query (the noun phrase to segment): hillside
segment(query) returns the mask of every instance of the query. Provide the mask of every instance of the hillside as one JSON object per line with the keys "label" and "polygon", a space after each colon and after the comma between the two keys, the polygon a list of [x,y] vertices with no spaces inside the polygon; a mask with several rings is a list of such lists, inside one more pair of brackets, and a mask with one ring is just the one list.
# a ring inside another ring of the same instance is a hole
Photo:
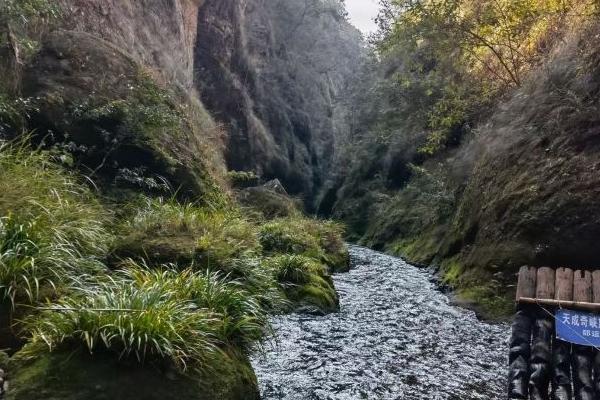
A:
{"label": "hillside", "polygon": [[[517,269],[522,265],[594,267],[600,263],[594,244],[598,235],[598,215],[595,195],[598,185],[596,169],[597,49],[591,38],[597,34],[597,19],[593,6],[583,2],[562,3],[559,10],[550,2],[518,6],[510,2],[484,2],[477,9],[473,2],[463,1],[463,14],[450,14],[455,22],[437,19],[442,12],[454,13],[456,9],[441,10],[417,5],[411,11],[392,18],[375,45],[381,57],[362,72],[376,83],[367,90],[361,85],[349,94],[361,105],[348,148],[341,151],[339,167],[334,170],[320,198],[320,212],[348,222],[353,240],[406,257],[414,262],[438,266],[442,281],[457,290],[458,300],[479,310],[484,316],[499,317],[511,313]],[[489,36],[476,40],[471,37],[478,34]],[[519,54],[510,61],[511,54]]]}

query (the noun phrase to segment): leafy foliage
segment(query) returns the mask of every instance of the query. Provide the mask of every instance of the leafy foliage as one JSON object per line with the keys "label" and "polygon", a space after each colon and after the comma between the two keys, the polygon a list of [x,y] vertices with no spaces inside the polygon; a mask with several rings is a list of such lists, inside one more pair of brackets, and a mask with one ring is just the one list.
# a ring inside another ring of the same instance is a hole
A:
{"label": "leafy foliage", "polygon": [[525,1],[495,0],[476,1],[468,0],[419,1],[405,0],[384,0],[379,18],[380,32],[374,43],[378,53],[385,58],[401,58],[404,62],[399,68],[395,68],[392,79],[397,89],[405,93],[407,98],[416,103],[429,132],[427,143],[420,149],[423,153],[431,155],[444,148],[456,133],[501,95],[511,88],[520,86],[525,75],[542,60],[567,26],[596,13],[595,2],[589,1],[529,0]]}

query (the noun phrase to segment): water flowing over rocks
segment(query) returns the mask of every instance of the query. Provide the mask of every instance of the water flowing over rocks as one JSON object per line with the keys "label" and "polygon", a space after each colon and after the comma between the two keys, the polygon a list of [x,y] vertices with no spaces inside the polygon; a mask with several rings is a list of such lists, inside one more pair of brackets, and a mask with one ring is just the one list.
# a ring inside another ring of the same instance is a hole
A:
{"label": "water flowing over rocks", "polygon": [[257,355],[253,361],[264,400],[284,399],[289,400],[325,399],[340,400],[371,399],[440,399],[481,400],[502,399],[505,393],[506,348],[510,328],[503,324],[489,324],[478,320],[473,312],[452,306],[448,297],[441,293],[432,281],[432,275],[399,259],[354,245],[350,250],[353,268],[349,273],[336,275],[334,279],[340,295],[341,309],[339,313],[323,316],[294,314],[276,319],[277,343],[262,356]]}

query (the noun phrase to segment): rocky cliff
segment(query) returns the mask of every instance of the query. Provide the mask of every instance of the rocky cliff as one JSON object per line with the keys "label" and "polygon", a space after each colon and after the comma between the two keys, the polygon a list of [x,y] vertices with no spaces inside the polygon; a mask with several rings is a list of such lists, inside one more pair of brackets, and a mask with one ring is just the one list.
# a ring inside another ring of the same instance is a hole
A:
{"label": "rocky cliff", "polygon": [[199,25],[195,56],[195,82],[204,102],[217,119],[224,123],[230,135],[226,153],[227,164],[231,169],[253,171],[266,179],[279,178],[292,194],[303,194],[308,201],[322,184],[324,172],[329,165],[335,144],[336,130],[341,129],[342,90],[355,75],[362,53],[360,33],[345,20],[342,6],[337,1],[245,0],[236,2],[208,0],[200,10]]}
{"label": "rocky cliff", "polygon": [[[344,129],[342,91],[355,74],[363,51],[359,32],[346,21],[342,4],[336,0],[276,1],[247,0],[241,1],[199,0],[110,1],[64,0],[52,34],[41,39],[41,50],[25,68],[25,96],[37,99],[32,118],[37,132],[51,133],[48,140],[64,144],[74,153],[76,164],[112,180],[125,178],[138,181],[167,179],[172,186],[198,192],[207,176],[222,175],[223,168],[254,172],[265,180],[279,178],[291,194],[303,197],[309,207],[331,161],[337,131]],[[145,117],[149,108],[164,111],[157,121]],[[152,126],[155,134],[149,135],[140,125]],[[131,154],[128,149],[137,148],[134,156],[123,159],[122,154]]]}

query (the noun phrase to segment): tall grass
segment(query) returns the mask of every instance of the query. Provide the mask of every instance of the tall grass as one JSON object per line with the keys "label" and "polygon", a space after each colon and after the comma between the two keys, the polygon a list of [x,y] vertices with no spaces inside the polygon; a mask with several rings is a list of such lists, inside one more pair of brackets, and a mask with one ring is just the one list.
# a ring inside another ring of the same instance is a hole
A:
{"label": "tall grass", "polygon": [[53,350],[62,346],[73,347],[83,346],[91,352],[104,351],[114,352],[121,358],[135,356],[139,362],[154,359],[162,359],[169,360],[184,370],[188,363],[202,364],[209,360],[211,354],[218,350],[212,337],[211,327],[214,319],[208,311],[201,310],[192,302],[180,298],[175,290],[159,282],[154,282],[143,285],[136,285],[128,279],[110,278],[90,286],[74,289],[74,293],[51,306],[41,315],[30,319],[29,324],[33,345],[30,351]]}
{"label": "tall grass", "polygon": [[313,260],[303,256],[293,255],[281,255],[268,260],[268,264],[273,268],[277,280],[283,284],[306,284],[310,282],[313,275],[325,274],[325,272],[321,266],[317,264]]}
{"label": "tall grass", "polygon": [[191,300],[200,309],[207,310],[215,317],[211,330],[220,343],[227,344],[248,352],[270,331],[267,312],[261,303],[261,299],[248,290],[242,282],[231,280],[226,276],[219,272],[204,271],[200,272],[189,269],[179,272],[171,269],[161,270],[150,270],[134,268],[128,272],[133,281],[142,287],[155,284],[164,285],[165,289],[169,288],[175,292],[177,297],[181,299]]}
{"label": "tall grass", "polygon": [[347,268],[348,260],[347,249],[342,239],[344,229],[342,225],[331,221],[321,221],[297,215],[289,217],[275,219],[264,224],[259,233],[259,240],[266,254],[293,254],[306,256],[328,265],[333,270],[341,270]]}
{"label": "tall grass", "polygon": [[[161,248],[170,250],[179,244],[195,255],[188,261],[192,261],[201,267],[228,268],[233,260],[251,257],[259,253],[260,249],[256,232],[256,227],[242,217],[241,213],[234,208],[214,208],[204,207],[191,203],[182,204],[173,199],[146,199],[143,204],[126,224],[123,229],[127,234],[124,243],[135,242],[148,254],[147,247],[155,247],[157,238],[167,238],[171,243],[160,243]],[[151,249],[157,251],[161,249]]]}
{"label": "tall grass", "polygon": [[46,153],[29,149],[24,144],[0,144],[0,297],[10,300],[14,304],[17,299],[32,302],[36,300],[41,287],[55,288],[72,276],[103,268],[97,260],[107,252],[110,236],[104,226],[109,216],[87,187],[81,184],[74,175],[68,173],[52,162]]}
{"label": "tall grass", "polygon": [[47,308],[41,315],[30,319],[28,325],[33,344],[30,351],[34,355],[38,352],[64,347],[82,346],[91,352],[106,351],[112,352],[121,358],[135,357],[139,362],[152,361],[168,361],[181,369],[209,367],[215,354],[225,348],[249,353],[270,331],[267,313],[258,300],[245,290],[241,284],[214,272],[197,272],[190,269],[179,271],[166,266],[158,270],[149,270],[132,263],[127,270],[93,284],[75,288],[72,295]]}

